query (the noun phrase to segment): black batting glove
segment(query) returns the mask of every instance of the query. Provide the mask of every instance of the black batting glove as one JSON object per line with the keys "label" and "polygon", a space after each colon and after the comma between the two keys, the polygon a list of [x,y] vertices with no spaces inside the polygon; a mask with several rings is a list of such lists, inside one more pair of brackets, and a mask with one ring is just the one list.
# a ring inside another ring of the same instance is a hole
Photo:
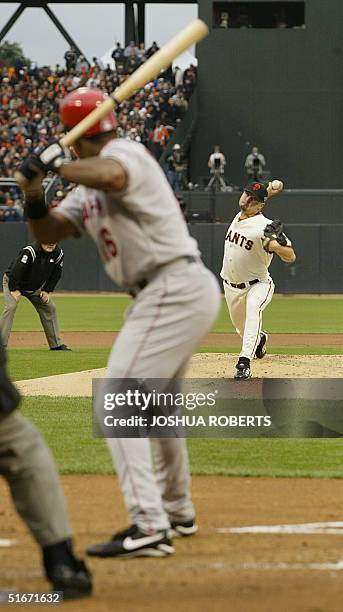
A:
{"label": "black batting glove", "polygon": [[50,171],[56,173],[62,164],[70,162],[71,158],[69,150],[62,147],[57,141],[41,149],[36,150],[34,154],[29,155],[19,166],[17,169],[29,182],[41,174],[45,175]]}
{"label": "black batting glove", "polygon": [[41,162],[37,155],[31,154],[18,166],[17,170],[25,177],[28,182],[34,179],[38,176],[45,172],[44,167]]}
{"label": "black batting glove", "polygon": [[44,173],[51,171],[56,173],[62,165],[71,161],[71,157],[70,153],[68,149],[63,147],[56,141],[51,144],[40,150],[36,153]]}

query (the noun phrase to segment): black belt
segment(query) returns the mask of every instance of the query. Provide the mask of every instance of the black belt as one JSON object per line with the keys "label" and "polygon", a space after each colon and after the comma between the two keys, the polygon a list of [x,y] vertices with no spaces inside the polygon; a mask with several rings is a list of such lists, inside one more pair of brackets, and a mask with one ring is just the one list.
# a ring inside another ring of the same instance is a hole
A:
{"label": "black belt", "polygon": [[224,281],[226,284],[235,288],[241,289],[245,289],[247,285],[249,285],[251,286],[259,282],[259,280],[257,279],[255,279],[246,283],[235,284],[227,281],[224,278]]}
{"label": "black belt", "polygon": [[[146,279],[145,279],[137,283],[136,283],[136,284],[128,290],[129,294],[133,297],[136,297],[140,291],[141,291],[147,286],[151,279],[150,280]],[[190,256],[183,256],[178,259],[183,260],[184,260],[189,264],[198,262],[201,260],[197,257],[193,256],[189,255]],[[162,270],[164,266],[161,266]],[[167,262],[170,263],[174,263],[172,262]]]}

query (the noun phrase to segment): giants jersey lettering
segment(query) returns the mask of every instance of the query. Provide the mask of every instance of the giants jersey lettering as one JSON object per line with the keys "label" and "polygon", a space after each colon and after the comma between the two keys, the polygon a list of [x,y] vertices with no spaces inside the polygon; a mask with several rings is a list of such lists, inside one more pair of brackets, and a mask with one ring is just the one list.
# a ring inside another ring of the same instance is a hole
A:
{"label": "giants jersey lettering", "polygon": [[263,281],[270,278],[268,270],[273,257],[264,250],[262,243],[263,232],[267,224],[271,223],[271,220],[260,214],[254,216],[240,221],[240,211],[234,219],[231,224],[226,235],[225,242],[223,263],[221,273],[221,277],[229,282],[237,284],[250,281],[256,279]]}
{"label": "giants jersey lettering", "polygon": [[147,273],[162,265],[181,257],[189,255],[199,256],[196,240],[190,237],[178,203],[161,168],[156,161],[141,144],[120,139],[113,139],[101,151],[100,157],[113,159],[119,161],[127,171],[128,181],[126,189],[121,192],[104,192],[79,185],[66,197],[58,208],[58,212],[68,218],[75,226],[80,236],[87,231],[96,243],[107,273],[113,281],[122,286],[130,286],[145,278]]}

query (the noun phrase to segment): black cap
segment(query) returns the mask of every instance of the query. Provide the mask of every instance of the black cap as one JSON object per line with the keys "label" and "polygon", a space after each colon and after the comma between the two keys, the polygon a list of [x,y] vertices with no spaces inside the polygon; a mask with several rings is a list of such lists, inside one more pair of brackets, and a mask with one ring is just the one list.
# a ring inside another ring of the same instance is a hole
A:
{"label": "black cap", "polygon": [[266,199],[268,196],[268,192],[265,184],[261,182],[257,181],[253,181],[249,183],[244,187],[244,191],[250,194],[257,200],[263,203],[264,203]]}

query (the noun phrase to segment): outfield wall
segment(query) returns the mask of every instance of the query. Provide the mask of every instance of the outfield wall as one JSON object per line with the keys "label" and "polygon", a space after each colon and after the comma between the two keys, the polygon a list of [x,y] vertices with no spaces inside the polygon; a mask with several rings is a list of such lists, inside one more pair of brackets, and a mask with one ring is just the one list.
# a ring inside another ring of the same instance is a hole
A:
{"label": "outfield wall", "polygon": [[[293,264],[285,264],[278,258],[274,258],[271,269],[278,293],[343,293],[343,259],[342,255],[343,233],[343,224],[287,224],[284,229],[294,242],[298,260]],[[117,289],[105,274],[94,243],[88,235],[80,240],[72,239],[62,243],[65,254],[65,264],[62,279],[58,286],[58,290],[71,291],[116,291]],[[222,260],[223,246],[227,225],[223,223],[208,224],[204,223],[191,224],[189,226],[191,234],[198,240],[205,264],[219,276]],[[21,223],[0,224],[0,271],[4,272],[12,258],[16,256],[20,248],[32,241],[26,225]]]}
{"label": "outfield wall", "polygon": [[[269,200],[265,208],[264,214],[271,219],[280,218],[283,223],[298,224],[330,224],[343,223],[343,190],[300,190],[286,189],[275,198]],[[185,191],[183,195],[188,213],[210,211],[212,217],[225,224],[238,213],[238,203],[241,191],[211,194],[203,191]]]}

